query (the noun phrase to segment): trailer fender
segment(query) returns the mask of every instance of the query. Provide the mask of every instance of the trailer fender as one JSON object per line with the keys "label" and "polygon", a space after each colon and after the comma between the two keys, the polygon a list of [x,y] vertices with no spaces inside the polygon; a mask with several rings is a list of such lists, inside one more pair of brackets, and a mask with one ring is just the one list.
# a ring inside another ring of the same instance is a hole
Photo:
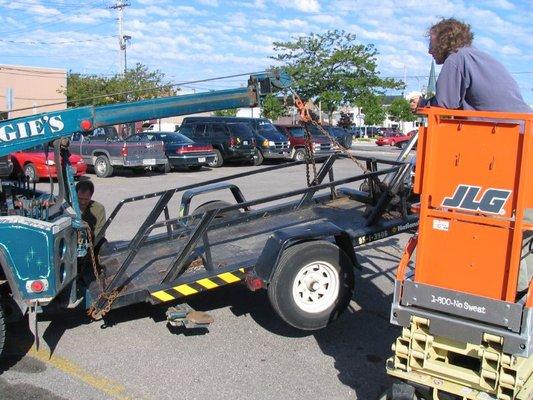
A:
{"label": "trailer fender", "polygon": [[308,225],[286,228],[275,231],[268,239],[261,253],[253,270],[252,275],[261,279],[267,286],[271,279],[273,274],[283,252],[287,248],[301,242],[321,240],[327,240],[333,242],[346,253],[356,268],[361,268],[357,261],[352,243],[348,234],[340,228],[334,224],[329,222],[319,222]]}

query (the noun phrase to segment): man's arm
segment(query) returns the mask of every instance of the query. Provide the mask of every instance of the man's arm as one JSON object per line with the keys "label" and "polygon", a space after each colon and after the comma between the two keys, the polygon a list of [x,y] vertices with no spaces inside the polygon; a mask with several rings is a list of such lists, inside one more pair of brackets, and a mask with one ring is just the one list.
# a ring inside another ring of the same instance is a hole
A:
{"label": "man's arm", "polygon": [[437,80],[436,89],[436,94],[429,99],[420,99],[418,103],[419,107],[429,106],[433,106],[451,109],[458,109],[463,108],[463,101],[469,84],[468,80],[455,62],[445,62]]}
{"label": "man's arm", "polygon": [[103,205],[97,202],[93,202],[91,209],[91,213],[95,216],[96,222],[94,228],[94,237],[97,237],[104,225],[106,221],[106,214],[105,209]]}

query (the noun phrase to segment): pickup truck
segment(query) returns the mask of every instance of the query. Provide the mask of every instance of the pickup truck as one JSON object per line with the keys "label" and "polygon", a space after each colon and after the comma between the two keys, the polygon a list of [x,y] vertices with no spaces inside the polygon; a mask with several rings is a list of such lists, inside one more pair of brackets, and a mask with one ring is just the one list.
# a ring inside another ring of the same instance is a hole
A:
{"label": "pickup truck", "polygon": [[161,172],[165,171],[168,161],[165,154],[164,147],[162,142],[146,141],[142,140],[137,136],[133,136],[124,140],[120,138],[115,128],[111,126],[93,129],[92,134],[86,136],[76,132],[72,137],[70,148],[71,153],[80,155],[88,165],[93,167],[95,174],[99,177],[107,177],[112,176],[115,168],[128,168],[137,174],[143,173],[149,168],[153,168]]}

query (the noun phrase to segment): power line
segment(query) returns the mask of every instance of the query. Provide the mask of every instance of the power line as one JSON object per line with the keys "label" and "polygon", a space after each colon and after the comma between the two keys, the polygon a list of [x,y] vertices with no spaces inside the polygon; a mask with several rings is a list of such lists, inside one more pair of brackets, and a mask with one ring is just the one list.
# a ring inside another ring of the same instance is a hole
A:
{"label": "power line", "polygon": [[45,44],[43,45],[64,44],[80,43],[85,42],[94,42],[103,40],[109,38],[116,37],[116,35],[108,35],[110,36],[106,36],[96,39],[77,40],[67,41],[48,42],[40,41],[19,41],[4,39],[0,39],[0,42],[4,42],[16,44],[22,44],[33,45],[35,44],[40,45]]}
{"label": "power line", "polygon": [[45,107],[65,104],[69,102],[79,102],[97,99],[101,98],[112,97],[129,94],[141,92],[149,92],[171,87],[177,87],[192,84],[207,82],[226,79],[230,78],[253,75],[265,73],[265,71],[261,71],[257,72],[253,72],[237,74],[220,77],[210,78],[199,80],[184,82],[177,83],[173,84],[141,89],[127,91],[101,95],[86,98],[70,100],[65,101],[34,106],[10,110],[10,112],[30,110]]}

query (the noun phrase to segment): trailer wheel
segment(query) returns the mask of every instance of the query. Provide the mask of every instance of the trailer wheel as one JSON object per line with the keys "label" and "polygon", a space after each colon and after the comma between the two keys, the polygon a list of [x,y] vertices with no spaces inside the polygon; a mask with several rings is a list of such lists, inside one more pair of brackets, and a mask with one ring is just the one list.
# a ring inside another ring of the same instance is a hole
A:
{"label": "trailer wheel", "polygon": [[96,176],[101,178],[105,178],[111,176],[113,173],[113,167],[110,162],[106,155],[101,155],[96,158],[96,159],[94,163],[94,168]]}
{"label": "trailer wheel", "polygon": [[344,251],[337,246],[326,241],[312,241],[294,245],[284,251],[274,273],[268,288],[268,295],[275,312],[288,324],[298,329],[305,330],[317,330],[325,327],[334,320],[346,309],[353,294],[354,286],[353,264]]}
{"label": "trailer wheel", "polygon": [[253,166],[258,166],[262,164],[264,160],[264,157],[261,151],[259,150],[258,149],[256,155],[252,158],[251,162]]}

